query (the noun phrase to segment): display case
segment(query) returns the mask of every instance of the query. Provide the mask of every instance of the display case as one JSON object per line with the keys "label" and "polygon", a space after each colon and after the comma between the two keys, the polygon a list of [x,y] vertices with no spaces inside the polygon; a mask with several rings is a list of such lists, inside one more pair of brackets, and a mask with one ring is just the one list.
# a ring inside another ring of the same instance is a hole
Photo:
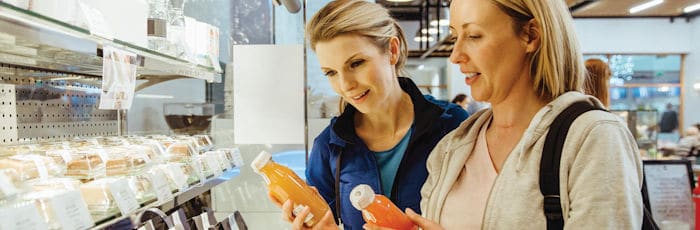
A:
{"label": "display case", "polygon": [[627,126],[632,134],[634,136],[639,148],[644,150],[656,148],[658,131],[657,124],[659,120],[659,115],[657,110],[611,110],[611,112],[618,115],[626,122]]}

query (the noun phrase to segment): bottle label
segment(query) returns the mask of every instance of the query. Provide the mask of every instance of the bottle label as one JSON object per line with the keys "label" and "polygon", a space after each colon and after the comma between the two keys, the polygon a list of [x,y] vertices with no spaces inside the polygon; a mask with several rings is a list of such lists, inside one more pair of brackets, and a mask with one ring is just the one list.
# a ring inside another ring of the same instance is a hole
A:
{"label": "bottle label", "polygon": [[[306,207],[303,205],[296,205],[293,211],[294,216],[298,216],[303,210]],[[306,223],[310,222],[313,217],[313,214],[311,213],[309,213],[304,221],[304,223]]]}

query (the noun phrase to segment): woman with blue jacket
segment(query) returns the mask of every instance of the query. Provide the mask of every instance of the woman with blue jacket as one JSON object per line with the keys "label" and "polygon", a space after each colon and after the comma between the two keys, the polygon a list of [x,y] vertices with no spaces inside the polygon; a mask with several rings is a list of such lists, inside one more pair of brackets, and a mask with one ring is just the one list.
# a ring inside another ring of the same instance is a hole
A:
{"label": "woman with blue jacket", "polygon": [[[368,184],[375,191],[389,197],[402,211],[406,208],[420,210],[420,190],[427,177],[426,161],[430,152],[442,137],[457,127],[469,115],[455,104],[435,101],[431,96],[424,96],[410,79],[401,77],[407,56],[407,47],[404,34],[397,22],[391,17],[386,9],[376,4],[360,0],[340,0],[331,2],[316,13],[307,25],[307,32],[311,46],[318,56],[321,68],[329,80],[332,87],[342,98],[343,112],[339,117],[333,118],[330,124],[316,139],[308,161],[306,176],[309,184],[316,187],[321,196],[327,201],[332,211],[313,229],[338,228],[332,217],[340,219],[345,229],[362,229],[364,222],[360,212],[351,205],[349,198],[350,191],[359,184]],[[302,222],[308,214],[308,210],[293,215],[293,205],[291,201],[275,201],[279,204],[283,202],[283,219],[292,222],[294,229],[304,229]]]}

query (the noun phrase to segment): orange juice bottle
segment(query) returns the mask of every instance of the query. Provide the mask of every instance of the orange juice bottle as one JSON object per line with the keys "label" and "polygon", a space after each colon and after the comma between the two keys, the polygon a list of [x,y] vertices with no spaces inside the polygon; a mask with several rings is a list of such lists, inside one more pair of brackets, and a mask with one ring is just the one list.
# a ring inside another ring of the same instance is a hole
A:
{"label": "orange juice bottle", "polygon": [[294,215],[298,215],[306,205],[310,208],[310,213],[304,221],[304,223],[307,227],[311,227],[320,221],[329,209],[328,205],[320,195],[319,195],[290,169],[271,160],[271,154],[263,150],[254,160],[251,165],[254,171],[262,176],[268,187],[268,189],[274,197],[283,202],[290,200],[294,203],[294,207],[293,211]]}
{"label": "orange juice bottle", "polygon": [[367,222],[383,227],[399,230],[414,230],[418,228],[406,215],[385,196],[380,194],[375,194],[372,188],[365,184],[361,184],[352,189],[350,196],[350,201],[355,208],[362,211],[363,219]]}

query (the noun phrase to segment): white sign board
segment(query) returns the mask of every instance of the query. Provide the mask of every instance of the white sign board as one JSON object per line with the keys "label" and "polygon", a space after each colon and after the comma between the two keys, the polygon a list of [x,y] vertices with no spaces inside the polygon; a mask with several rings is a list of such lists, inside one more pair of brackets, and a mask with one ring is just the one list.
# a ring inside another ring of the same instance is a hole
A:
{"label": "white sign board", "polygon": [[302,45],[233,45],[233,72],[234,140],[235,144],[304,144],[305,125],[304,118],[305,99],[304,70],[304,50]]}
{"label": "white sign board", "polygon": [[657,163],[649,164],[645,162],[644,167],[644,171],[646,187],[649,198],[650,210],[655,221],[659,224],[665,221],[670,221],[687,223],[690,226],[694,225],[695,220],[694,215],[694,207],[691,194],[691,188],[688,171],[688,166],[685,164],[669,164]]}

